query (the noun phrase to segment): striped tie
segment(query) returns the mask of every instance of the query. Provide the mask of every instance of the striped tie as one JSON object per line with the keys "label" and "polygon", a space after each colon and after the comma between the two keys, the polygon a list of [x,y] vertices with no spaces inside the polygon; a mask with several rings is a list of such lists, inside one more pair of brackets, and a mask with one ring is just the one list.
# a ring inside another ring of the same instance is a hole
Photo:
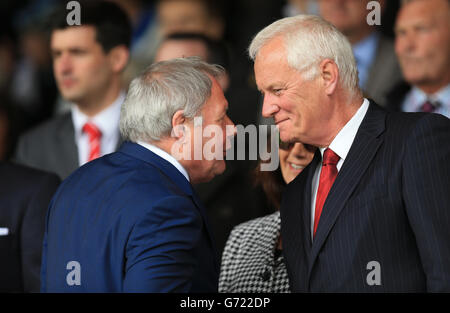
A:
{"label": "striped tie", "polygon": [[88,157],[88,162],[100,157],[100,156],[101,132],[95,125],[95,124],[88,122],[83,127],[83,132],[87,133],[89,138],[89,145],[90,149]]}

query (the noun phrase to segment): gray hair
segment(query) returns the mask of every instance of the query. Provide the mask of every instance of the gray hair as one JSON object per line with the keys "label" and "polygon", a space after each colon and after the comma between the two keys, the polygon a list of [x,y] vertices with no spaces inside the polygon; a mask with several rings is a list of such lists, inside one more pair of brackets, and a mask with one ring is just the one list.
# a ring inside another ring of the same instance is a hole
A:
{"label": "gray hair", "polygon": [[150,66],[131,82],[127,96],[122,106],[119,127],[123,139],[135,142],[140,141],[157,141],[166,136],[170,136],[172,128],[172,119],[177,110],[183,110],[185,118],[192,119],[198,115],[203,105],[211,95],[212,82],[208,75],[216,78],[224,73],[223,67],[206,63],[196,56],[188,58],[181,58],[155,63]]}
{"label": "gray hair", "polygon": [[252,41],[249,47],[249,56],[254,61],[261,48],[273,39],[280,36],[283,40],[287,55],[287,62],[289,66],[299,71],[306,80],[311,80],[317,77],[319,63],[325,59],[330,59],[335,62],[339,70],[341,85],[353,95],[359,93],[358,78],[358,74],[356,64],[351,46],[347,38],[332,25],[320,17],[313,15],[296,15],[298,16],[284,18],[277,21],[266,27],[257,34]]}

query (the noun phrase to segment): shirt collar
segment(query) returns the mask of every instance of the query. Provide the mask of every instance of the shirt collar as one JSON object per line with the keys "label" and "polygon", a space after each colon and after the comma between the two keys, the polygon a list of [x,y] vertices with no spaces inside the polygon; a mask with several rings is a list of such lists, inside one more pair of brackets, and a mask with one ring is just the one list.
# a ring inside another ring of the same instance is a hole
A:
{"label": "shirt collar", "polygon": [[89,117],[80,111],[77,105],[73,104],[71,107],[72,118],[74,125],[76,139],[77,138],[81,137],[83,134],[82,128],[88,121],[94,123],[98,127],[102,134],[102,138],[108,138],[112,136],[117,132],[118,132],[121,106],[125,99],[125,92],[121,91],[117,99],[109,106],[103,110],[93,117]]}
{"label": "shirt collar", "polygon": [[[344,162],[351,147],[357,132],[366,114],[369,107],[369,101],[366,99],[364,99],[363,103],[351,119],[347,123],[339,132],[328,147],[333,150]],[[326,147],[320,149],[321,154],[323,159],[323,154],[326,148]]]}
{"label": "shirt collar", "polygon": [[450,84],[443,88],[441,88],[438,92],[429,95],[414,85],[407,97],[407,103],[411,103],[411,106],[409,108],[405,108],[405,111],[420,111],[422,104],[428,99],[434,102],[438,102],[442,105],[446,106],[450,106]]}
{"label": "shirt collar", "polygon": [[431,96],[433,101],[434,100],[438,101],[441,103],[445,105],[450,106],[450,84],[447,85],[447,86],[443,88],[433,95]]}
{"label": "shirt collar", "polygon": [[186,179],[190,182],[189,176],[187,172],[183,166],[171,155],[165,151],[153,145],[145,142],[139,141],[137,143],[142,146],[149,150],[157,155],[170,163],[177,168]]}

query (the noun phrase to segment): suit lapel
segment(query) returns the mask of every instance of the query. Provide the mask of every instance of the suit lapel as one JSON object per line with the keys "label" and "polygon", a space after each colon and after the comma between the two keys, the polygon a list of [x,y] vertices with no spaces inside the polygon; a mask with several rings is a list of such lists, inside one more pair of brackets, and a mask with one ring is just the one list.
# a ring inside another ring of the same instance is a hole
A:
{"label": "suit lapel", "polygon": [[311,248],[312,243],[311,236],[311,217],[312,211],[311,213],[312,193],[312,180],[317,167],[321,162],[321,154],[318,148],[315,153],[314,157],[310,165],[311,166],[307,177],[305,189],[305,195],[303,203],[303,217],[302,215],[304,233],[302,234],[304,238],[305,248],[306,246],[309,253]]}
{"label": "suit lapel", "polygon": [[71,113],[67,113],[61,120],[61,124],[56,133],[58,143],[55,148],[55,153],[57,153],[59,162],[55,165],[59,168],[59,172],[67,173],[66,177],[72,172],[79,167],[78,153],[78,149],[75,140],[75,133]]}
{"label": "suit lapel", "polygon": [[371,103],[367,113],[358,131],[345,161],[329,193],[324,205],[315,237],[313,242],[310,257],[308,278],[310,276],[313,266],[319,252],[338,217],[372,160],[381,144],[383,139],[380,135],[384,130],[386,113],[380,109],[373,103]]}
{"label": "suit lapel", "polygon": [[214,262],[217,268],[218,268],[219,265],[218,260],[218,253],[214,238],[209,226],[209,223],[206,211],[206,209],[201,202],[195,190],[193,190],[192,195],[192,197],[199,210],[201,213],[204,222],[205,228],[209,238],[210,244],[214,252],[215,257],[214,258]]}
{"label": "suit lapel", "polygon": [[[201,215],[212,247],[217,257],[217,252],[212,234],[209,228],[209,224],[206,213],[206,210],[193,189],[192,186],[180,172],[169,162],[142,146],[138,144],[130,142],[124,142],[120,148],[119,152],[125,153],[153,165],[166,174],[171,181],[184,191],[187,195],[191,196]],[[218,265],[216,258],[215,260],[216,265]]]}

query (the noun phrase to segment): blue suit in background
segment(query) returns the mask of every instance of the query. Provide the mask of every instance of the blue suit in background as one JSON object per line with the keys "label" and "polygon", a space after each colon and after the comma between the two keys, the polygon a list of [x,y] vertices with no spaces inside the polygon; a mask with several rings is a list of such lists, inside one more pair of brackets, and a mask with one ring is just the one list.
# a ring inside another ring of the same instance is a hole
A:
{"label": "blue suit in background", "polygon": [[199,202],[188,180],[170,163],[138,144],[125,142],[118,151],[91,162],[80,168],[64,181],[53,198],[48,211],[42,261],[41,292],[217,292],[218,264],[212,237],[207,225],[205,210]]}

